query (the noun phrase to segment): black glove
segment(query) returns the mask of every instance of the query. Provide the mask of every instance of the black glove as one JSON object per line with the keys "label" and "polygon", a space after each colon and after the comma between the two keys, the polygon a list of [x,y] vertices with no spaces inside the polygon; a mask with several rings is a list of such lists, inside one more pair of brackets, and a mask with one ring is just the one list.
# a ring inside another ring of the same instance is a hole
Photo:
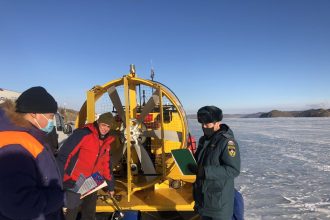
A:
{"label": "black glove", "polygon": [[82,201],[80,198],[81,196],[81,194],[73,192],[73,191],[68,190],[66,191],[65,192],[65,197],[66,197],[65,199],[64,206],[69,209],[73,209],[79,207],[81,205]]}
{"label": "black glove", "polygon": [[192,164],[190,162],[187,166],[190,171],[198,177],[202,179],[205,178],[205,171],[203,167],[204,166],[199,165],[198,167],[196,164]]}
{"label": "black glove", "polygon": [[189,163],[188,165],[187,163],[187,166],[188,170],[192,172],[193,174],[197,174],[198,170],[198,168],[196,164]]}

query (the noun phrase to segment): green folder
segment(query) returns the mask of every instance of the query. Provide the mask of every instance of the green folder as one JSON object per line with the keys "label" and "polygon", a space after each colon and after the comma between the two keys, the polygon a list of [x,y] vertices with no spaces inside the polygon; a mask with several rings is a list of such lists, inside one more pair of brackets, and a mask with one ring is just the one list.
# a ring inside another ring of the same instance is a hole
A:
{"label": "green folder", "polygon": [[197,165],[195,159],[190,150],[186,149],[174,149],[176,150],[171,150],[172,155],[174,159],[182,174],[183,175],[196,175],[188,169],[188,164],[193,164]]}

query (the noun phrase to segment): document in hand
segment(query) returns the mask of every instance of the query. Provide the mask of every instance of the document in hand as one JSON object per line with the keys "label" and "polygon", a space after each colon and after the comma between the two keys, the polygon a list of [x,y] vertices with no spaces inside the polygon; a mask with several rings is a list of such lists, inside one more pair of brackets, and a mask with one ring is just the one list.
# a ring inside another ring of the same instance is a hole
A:
{"label": "document in hand", "polygon": [[183,175],[194,175],[188,168],[188,164],[195,164],[197,167],[197,164],[190,150],[186,149],[174,149],[176,150],[171,150],[172,155],[174,159],[182,174]]}
{"label": "document in hand", "polygon": [[73,189],[73,191],[81,194],[81,198],[82,198],[104,187],[108,185],[107,184],[104,178],[97,172],[86,178],[83,174],[80,174],[79,178],[76,182],[75,186]]}

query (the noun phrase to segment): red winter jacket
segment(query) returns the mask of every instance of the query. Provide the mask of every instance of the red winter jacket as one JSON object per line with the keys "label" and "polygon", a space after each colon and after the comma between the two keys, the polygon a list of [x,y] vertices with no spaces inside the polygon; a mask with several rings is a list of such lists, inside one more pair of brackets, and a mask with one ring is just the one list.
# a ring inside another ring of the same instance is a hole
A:
{"label": "red winter jacket", "polygon": [[110,157],[110,151],[111,147],[110,144],[116,139],[112,136],[107,136],[103,141],[99,137],[99,133],[96,122],[85,125],[83,128],[76,129],[72,135],[67,139],[61,147],[57,156],[57,161],[61,171],[64,172],[64,182],[72,180],[75,181],[79,178],[80,174],[82,174],[86,177],[90,176],[92,173],[99,172],[107,181],[109,190],[114,191],[114,181],[112,173],[112,167]]}

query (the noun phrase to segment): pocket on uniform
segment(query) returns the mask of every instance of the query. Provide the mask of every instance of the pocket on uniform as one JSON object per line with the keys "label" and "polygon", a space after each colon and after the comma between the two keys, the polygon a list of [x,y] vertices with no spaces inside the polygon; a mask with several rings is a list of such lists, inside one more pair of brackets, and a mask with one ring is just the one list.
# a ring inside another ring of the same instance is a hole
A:
{"label": "pocket on uniform", "polygon": [[204,195],[204,206],[207,207],[217,209],[221,208],[222,204],[221,193],[220,191],[209,189]]}

